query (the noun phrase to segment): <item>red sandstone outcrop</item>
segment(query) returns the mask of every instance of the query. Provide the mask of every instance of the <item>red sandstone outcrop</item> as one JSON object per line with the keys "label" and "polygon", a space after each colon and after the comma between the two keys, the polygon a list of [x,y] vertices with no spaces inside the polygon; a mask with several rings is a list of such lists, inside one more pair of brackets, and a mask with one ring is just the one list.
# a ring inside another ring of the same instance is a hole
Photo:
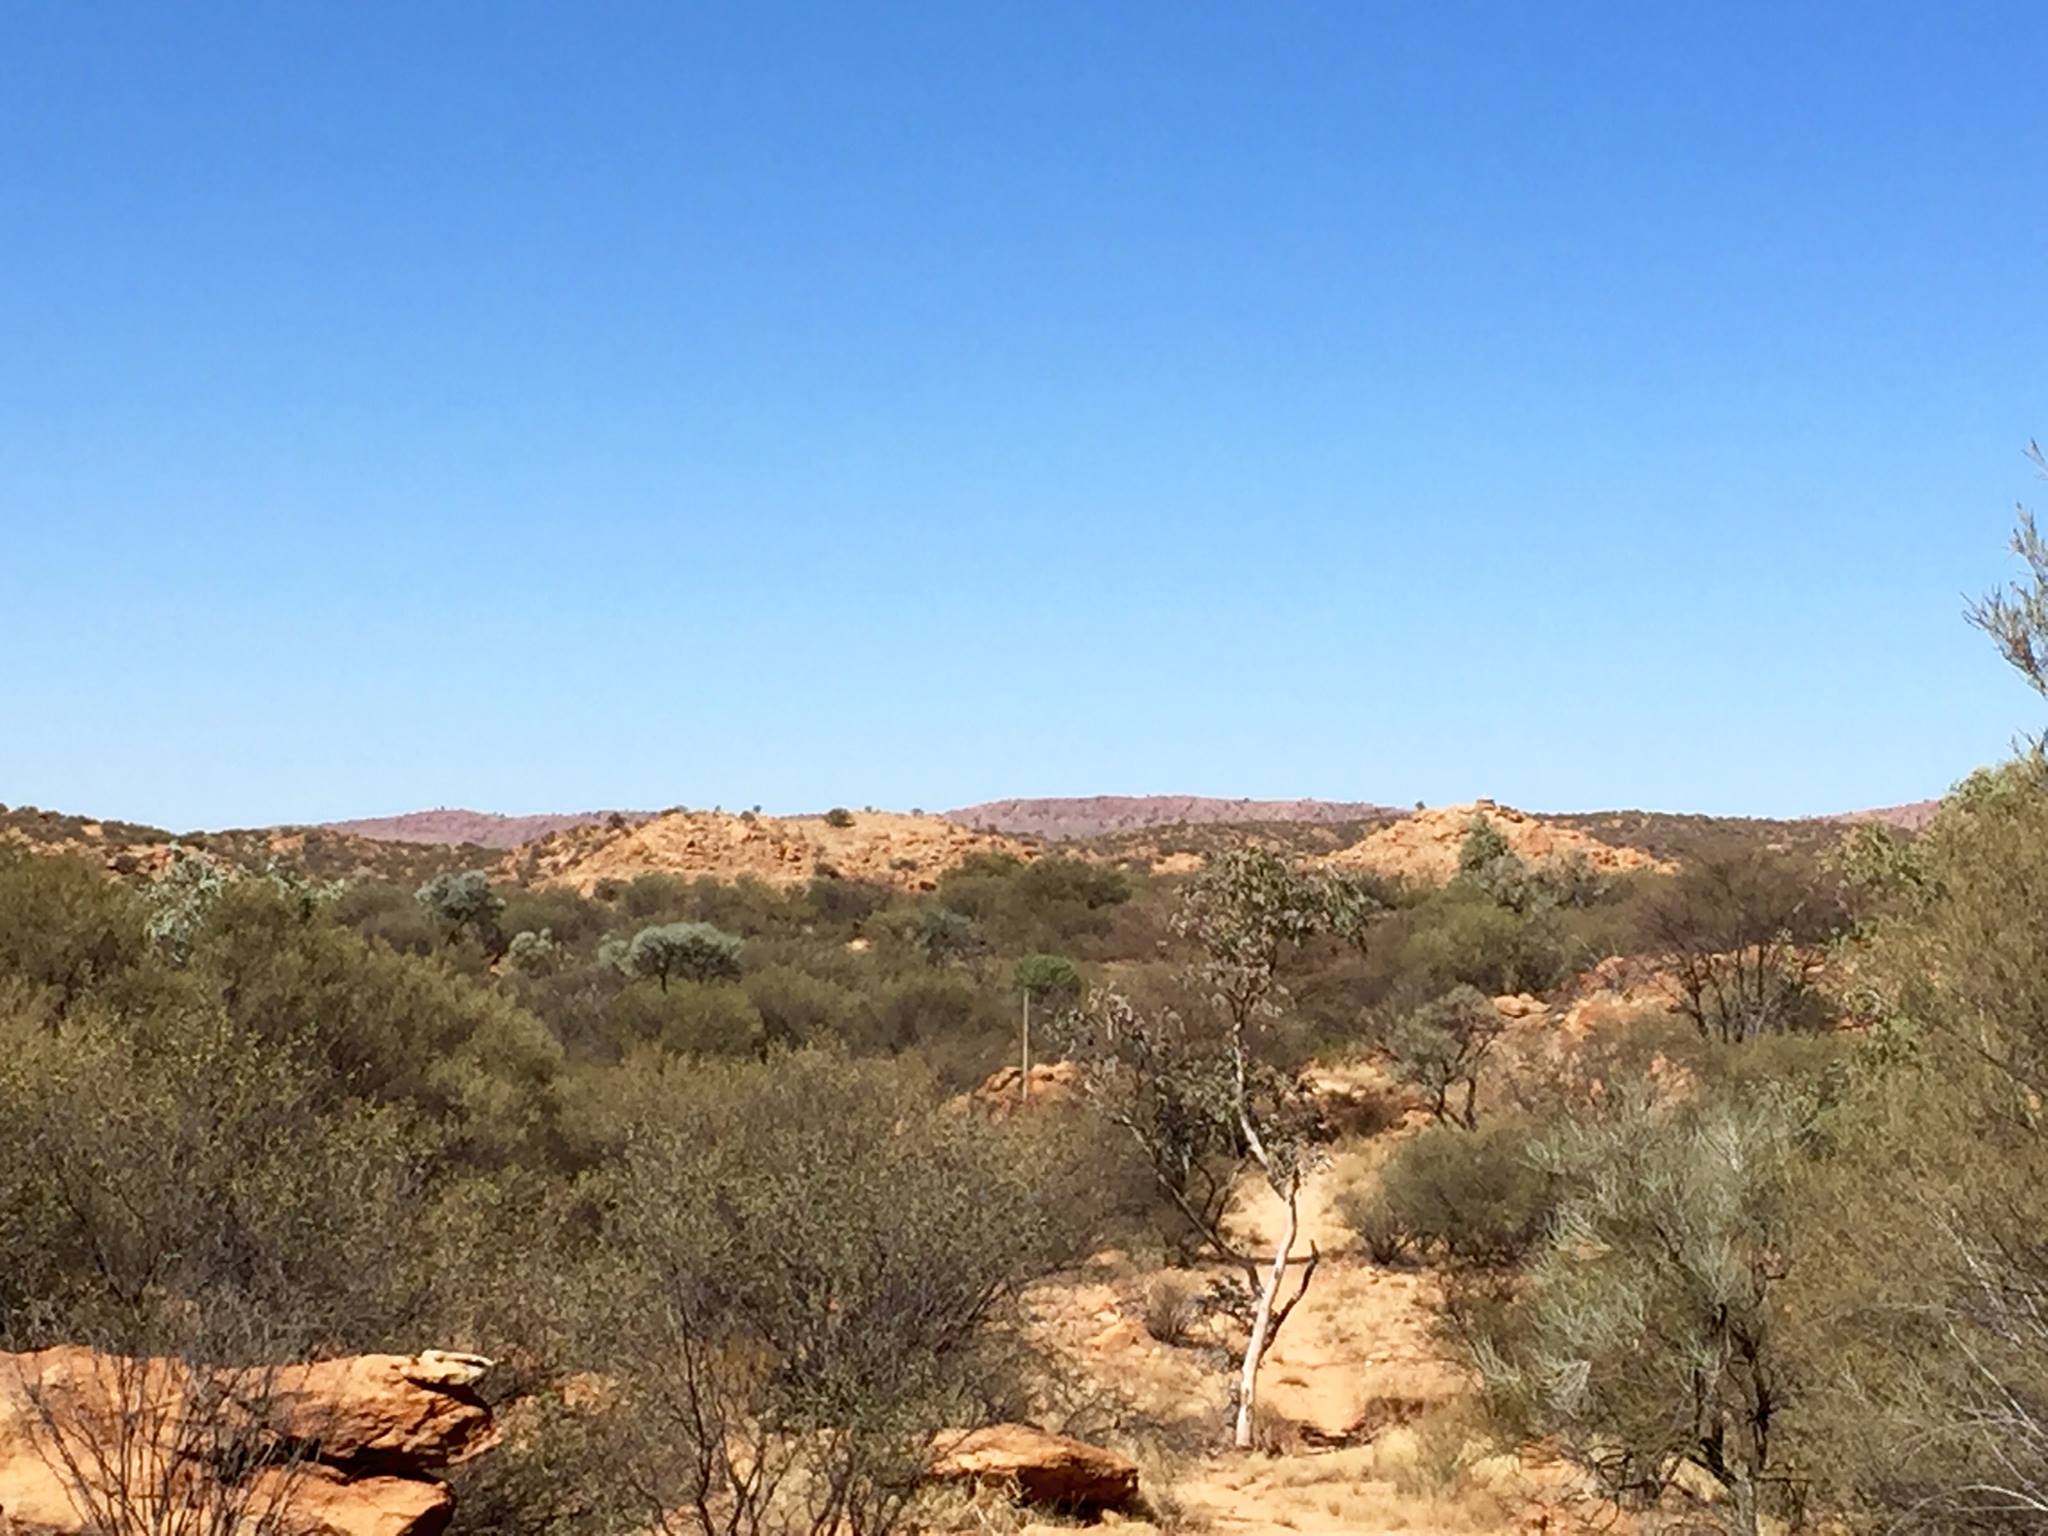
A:
{"label": "red sandstone outcrop", "polygon": [[972,1104],[999,1119],[1026,1107],[1033,1109],[1075,1102],[1085,1091],[1082,1071],[1075,1062],[1061,1060],[1032,1064],[1027,1094],[1024,1090],[1021,1069],[1014,1065],[1000,1068],[981,1083],[968,1097]]}
{"label": "red sandstone outcrop", "polygon": [[1139,1471],[1133,1462],[1112,1451],[1022,1424],[999,1424],[944,1441],[929,1475],[936,1481],[1013,1486],[1025,1501],[1078,1514],[1125,1507],[1137,1496]]}
{"label": "red sandstone outcrop", "polygon": [[[62,1346],[27,1354],[0,1354],[0,1534],[82,1536],[107,1524],[110,1511],[127,1510],[115,1524],[157,1528],[152,1510],[173,1505],[202,1512],[205,1529],[264,1528],[288,1536],[433,1536],[447,1525],[453,1498],[433,1472],[483,1452],[497,1442],[490,1411],[474,1389],[490,1362],[475,1356],[430,1351],[416,1356],[375,1355],[257,1369],[206,1372],[172,1359],[133,1359]],[[216,1470],[229,1450],[270,1462],[233,1485],[221,1481]]]}

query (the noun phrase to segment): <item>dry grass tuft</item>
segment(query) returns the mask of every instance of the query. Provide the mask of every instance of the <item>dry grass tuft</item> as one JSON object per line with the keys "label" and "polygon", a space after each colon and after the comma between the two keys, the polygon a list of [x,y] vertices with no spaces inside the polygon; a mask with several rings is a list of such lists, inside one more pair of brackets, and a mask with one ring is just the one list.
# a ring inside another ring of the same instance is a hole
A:
{"label": "dry grass tuft", "polygon": [[1438,1403],[1380,1433],[1373,1441],[1376,1472],[1403,1493],[1413,1497],[1448,1500],[1474,1487],[1473,1469],[1499,1449],[1477,1416],[1475,1405],[1468,1399]]}
{"label": "dry grass tuft", "polygon": [[1149,1335],[1161,1343],[1177,1347],[1186,1345],[1200,1313],[1202,1287],[1197,1278],[1179,1271],[1167,1271],[1154,1278],[1144,1289],[1140,1320]]}

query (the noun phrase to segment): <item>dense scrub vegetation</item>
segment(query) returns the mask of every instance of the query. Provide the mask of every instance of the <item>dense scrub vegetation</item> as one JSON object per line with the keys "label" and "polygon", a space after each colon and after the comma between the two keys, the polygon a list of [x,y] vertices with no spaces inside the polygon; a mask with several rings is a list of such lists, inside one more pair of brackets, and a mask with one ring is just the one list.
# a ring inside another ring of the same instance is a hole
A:
{"label": "dense scrub vegetation", "polygon": [[[1454,995],[1413,1013],[1386,1038],[1437,1122],[1402,1144],[1346,1211],[1363,1249],[1382,1263],[1437,1262],[1449,1276],[1449,1329],[1480,1377],[1492,1430],[1503,1444],[1548,1446],[1622,1506],[1748,1536],[1776,1520],[1795,1528],[1955,1532],[2040,1530],[2048,1511],[2048,1139],[2048,754],[2036,744],[1962,783],[1918,836],[1859,826],[1816,868],[1771,849],[1696,846],[1685,873],[1645,896],[1643,931],[1677,986],[1676,1014],[1654,1027],[1635,1022],[1583,1043],[1567,1069],[1488,1075],[1479,1010]],[[2048,556],[2028,523],[2016,543],[2032,579],[1972,614],[2036,687],[2048,691]]]}
{"label": "dense scrub vegetation", "polygon": [[[1022,1327],[1024,1290],[1108,1240],[1213,1261],[1243,1276],[1201,1303],[1242,1314],[1236,1435],[1248,1444],[1257,1361],[1313,1280],[1320,1253],[1294,1249],[1298,1197],[1331,1131],[1298,1069],[1320,1054],[1382,1061],[1417,1121],[1343,1211],[1374,1263],[1435,1265],[1446,1278],[1445,1328],[1472,1365],[1499,1442],[1548,1446],[1622,1506],[1672,1509],[1748,1536],[1770,1522],[1946,1532],[2038,1529],[2048,1504],[2048,754],[2036,747],[1965,782],[1917,837],[1869,826],[1807,839],[1717,822],[1663,828],[1680,873],[1603,876],[1578,860],[1529,865],[1478,815],[1451,881],[1433,889],[1304,869],[1273,846],[1238,846],[1184,879],[1082,857],[974,858],[916,896],[829,878],[789,889],[648,875],[589,893],[511,885],[455,864],[378,875],[181,844],[150,879],[113,876],[103,858],[0,848],[0,1344],[61,1342],[235,1364],[432,1343],[489,1353],[520,1428],[503,1451],[462,1471],[461,1530],[889,1531],[908,1516],[933,1434],[1031,1410],[1053,1388]],[[1677,987],[1672,1013],[1599,1026],[1562,1053],[1517,1056],[1497,996],[1556,991],[1605,956],[1651,957]],[[962,1110],[957,1096],[1017,1057],[1026,1006],[1079,1065],[1086,1103],[1008,1118]],[[2045,557],[2032,588],[1979,614],[2023,671],[2048,651]],[[1256,1177],[1285,1216],[1275,1249],[1244,1252],[1223,1214],[1234,1187]],[[1162,1280],[1148,1304],[1161,1338],[1188,1334],[1194,1292]]]}
{"label": "dense scrub vegetation", "polygon": [[1644,929],[1677,987],[1675,1013],[1600,1029],[1563,1062],[1501,1064],[1485,1000],[1456,990],[1403,1016],[1381,1038],[1433,1124],[1406,1140],[1344,1210],[1363,1251],[1382,1264],[1433,1263],[1449,1277],[1449,1335],[1478,1370],[1493,1431],[1504,1444],[1543,1443],[1620,1503],[1750,1534],[1771,1520],[1924,1531],[2037,1530],[2048,1504],[2048,1244],[2042,1106],[2048,1094],[2048,759],[2036,749],[1965,782],[1918,837],[1859,827],[1825,868],[1759,867],[1756,854],[1692,867],[1647,902]]}
{"label": "dense scrub vegetation", "polygon": [[[1006,1126],[943,1105],[1015,1056],[1025,999],[1047,1019],[1107,987],[1158,1017],[1198,1016],[1203,991],[1244,975],[1246,935],[1266,933],[1259,994],[1216,1017],[1259,1031],[1258,1092],[1288,1099],[1291,1072],[1319,1048],[1364,1049],[1407,1010],[1460,986],[1494,990],[1552,982],[1636,922],[1626,891],[1538,897],[1499,868],[1446,892],[1349,881],[1340,923],[1273,921],[1247,893],[1291,891],[1287,861],[1269,853],[1244,864],[1250,886],[1168,880],[1077,857],[972,859],[917,897],[829,878],[791,889],[650,875],[584,894],[495,883],[482,869],[436,868],[416,881],[310,875],[282,859],[236,861],[182,844],[153,879],[112,878],[102,860],[0,849],[0,1335],[13,1347],[79,1340],[115,1350],[239,1362],[431,1343],[473,1349],[503,1361],[496,1388],[528,1416],[512,1447],[469,1470],[461,1518],[470,1529],[630,1529],[694,1503],[750,1528],[884,1529],[901,1514],[930,1432],[1014,1410],[1044,1377],[1016,1327],[1021,1289],[1104,1239],[1178,1249],[1186,1226],[1141,1147],[1093,1114],[1043,1114]],[[1191,1155],[1214,1178],[1245,1162],[1239,1122],[1216,1122]],[[1291,1188],[1303,1124],[1262,1122],[1275,1188]],[[593,1372],[608,1385],[596,1407],[569,1389]]]}

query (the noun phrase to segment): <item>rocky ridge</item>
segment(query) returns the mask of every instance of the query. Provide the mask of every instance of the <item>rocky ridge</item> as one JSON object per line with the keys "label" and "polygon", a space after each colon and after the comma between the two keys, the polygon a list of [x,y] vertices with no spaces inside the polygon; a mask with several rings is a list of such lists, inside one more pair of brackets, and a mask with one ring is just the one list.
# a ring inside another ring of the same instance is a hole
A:
{"label": "rocky ridge", "polygon": [[642,811],[603,811],[518,815],[443,807],[430,810],[322,823],[320,829],[378,841],[421,844],[466,845],[504,851],[556,832],[601,823],[615,815],[635,823],[649,819],[655,813]]}
{"label": "rocky ridge", "polygon": [[679,809],[636,825],[623,819],[554,833],[509,854],[500,871],[505,877],[539,885],[564,884],[587,893],[602,882],[658,873],[729,880],[750,877],[778,887],[800,884],[817,877],[855,879],[904,890],[931,890],[946,872],[974,854],[1004,854],[1027,860],[1037,855],[1034,847],[1016,838],[972,830],[938,817],[875,811],[854,812],[842,826],[832,817],[775,817]]}
{"label": "rocky ridge", "polygon": [[976,804],[943,813],[946,819],[976,829],[1062,840],[1081,840],[1154,827],[1274,822],[1323,824],[1394,817],[1401,812],[1373,803],[1294,799],[1272,800],[1172,795],[1104,795],[1079,797],[1014,798]]}

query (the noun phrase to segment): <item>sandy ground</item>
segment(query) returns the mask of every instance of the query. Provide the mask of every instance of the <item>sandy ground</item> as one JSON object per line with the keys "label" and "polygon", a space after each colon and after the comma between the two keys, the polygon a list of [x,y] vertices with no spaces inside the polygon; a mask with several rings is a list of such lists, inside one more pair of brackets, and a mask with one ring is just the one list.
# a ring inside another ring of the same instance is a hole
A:
{"label": "sandy ground", "polygon": [[[1344,1190],[1368,1178],[1382,1148],[1362,1140],[1341,1146],[1303,1195],[1301,1251],[1313,1240],[1324,1255],[1308,1295],[1289,1319],[1261,1374],[1261,1449],[1245,1456],[1226,1447],[1230,1340],[1212,1323],[1198,1325],[1185,1346],[1164,1345],[1144,1329],[1144,1296],[1162,1271],[1137,1265],[1120,1252],[1100,1255],[1079,1283],[1048,1288],[1033,1299],[1039,1323],[1091,1380],[1112,1391],[1129,1416],[1108,1437],[1138,1455],[1160,1528],[1223,1533],[1289,1531],[1325,1536],[1404,1531],[1460,1536],[1568,1529],[1565,1489],[1555,1475],[1485,1451],[1463,1427],[1470,1379],[1436,1340],[1439,1280],[1427,1271],[1381,1269],[1354,1252],[1335,1210]],[[1248,1245],[1268,1240],[1280,1215],[1279,1201],[1260,1185],[1234,1214],[1234,1225]],[[1181,1273],[1194,1280],[1229,1276],[1221,1267]]]}

